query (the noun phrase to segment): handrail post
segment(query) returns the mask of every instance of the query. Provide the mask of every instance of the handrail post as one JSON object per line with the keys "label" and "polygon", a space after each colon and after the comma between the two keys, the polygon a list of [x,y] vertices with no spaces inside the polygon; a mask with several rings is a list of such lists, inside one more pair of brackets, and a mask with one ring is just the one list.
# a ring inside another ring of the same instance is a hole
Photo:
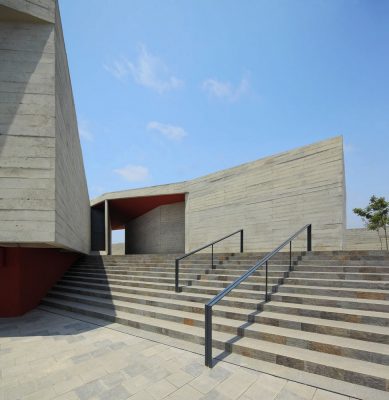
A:
{"label": "handrail post", "polygon": [[240,253],[243,253],[243,241],[244,237],[243,236],[243,229],[241,229],[240,234]]}
{"label": "handrail post", "polygon": [[265,286],[265,302],[269,301],[268,300],[268,261],[266,261],[266,269]]}
{"label": "handrail post", "polygon": [[205,306],[205,365],[210,368],[212,368],[212,307],[207,304]]}
{"label": "handrail post", "polygon": [[312,226],[310,223],[307,228],[307,250],[308,252],[312,251]]}
{"label": "handrail post", "polygon": [[179,259],[176,259],[175,262],[175,292],[180,292],[179,287]]}
{"label": "handrail post", "polygon": [[292,241],[290,241],[289,258],[289,271],[293,270],[292,269]]}
{"label": "handrail post", "polygon": [[211,249],[212,247],[212,255],[211,268],[214,269],[214,249],[213,251],[214,247],[212,243]]}

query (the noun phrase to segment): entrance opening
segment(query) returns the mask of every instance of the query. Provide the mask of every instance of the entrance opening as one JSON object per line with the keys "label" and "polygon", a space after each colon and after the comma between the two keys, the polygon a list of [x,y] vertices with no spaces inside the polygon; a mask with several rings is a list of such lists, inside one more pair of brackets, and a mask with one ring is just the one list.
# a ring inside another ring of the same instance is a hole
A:
{"label": "entrance opening", "polygon": [[[96,250],[104,251],[108,254],[136,254],[159,253],[165,254],[172,253],[183,253],[185,249],[185,192],[165,195],[120,198],[102,201],[92,207],[92,242],[95,243]],[[105,232],[100,232],[101,224]]]}
{"label": "entrance opening", "polygon": [[112,231],[112,242],[111,253],[114,255],[124,255],[125,253],[125,229],[118,229]]}

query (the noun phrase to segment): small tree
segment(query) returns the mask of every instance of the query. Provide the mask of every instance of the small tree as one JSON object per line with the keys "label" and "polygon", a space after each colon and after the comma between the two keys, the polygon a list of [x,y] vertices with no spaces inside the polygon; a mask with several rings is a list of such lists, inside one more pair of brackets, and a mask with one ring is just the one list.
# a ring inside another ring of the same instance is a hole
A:
{"label": "small tree", "polygon": [[387,231],[389,226],[389,202],[385,201],[385,197],[377,197],[373,195],[370,199],[369,205],[365,209],[359,208],[354,208],[353,212],[361,217],[364,221],[366,225],[367,229],[377,231],[381,244],[381,250],[382,248],[382,241],[379,235],[379,230],[382,229],[384,230],[385,239],[386,243],[386,250],[389,250],[388,243]]}

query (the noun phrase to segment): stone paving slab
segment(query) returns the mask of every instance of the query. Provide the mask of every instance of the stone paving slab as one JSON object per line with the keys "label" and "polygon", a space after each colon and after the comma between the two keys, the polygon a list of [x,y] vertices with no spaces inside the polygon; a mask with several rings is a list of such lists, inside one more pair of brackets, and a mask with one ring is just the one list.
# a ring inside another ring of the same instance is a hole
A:
{"label": "stone paving slab", "polygon": [[21,317],[9,319],[0,319],[0,400],[44,400],[48,399],[69,400],[159,400],[163,399],[172,400],[256,400],[354,400],[352,398],[221,361],[212,370],[203,366],[203,356],[185,350],[111,329],[108,325],[100,326],[37,309]]}

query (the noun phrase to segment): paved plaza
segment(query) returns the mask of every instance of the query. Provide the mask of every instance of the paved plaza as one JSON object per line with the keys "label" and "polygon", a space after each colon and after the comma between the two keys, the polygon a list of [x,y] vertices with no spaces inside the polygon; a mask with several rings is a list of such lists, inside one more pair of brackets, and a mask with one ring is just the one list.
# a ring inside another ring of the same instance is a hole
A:
{"label": "paved plaza", "polygon": [[283,400],[350,400],[351,398],[234,365],[227,362],[220,362],[211,370],[203,366],[203,357],[197,354],[112,329],[112,325],[100,326],[87,322],[37,309],[21,317],[9,319],[0,319],[0,400],[24,399],[29,400],[59,399],[64,400],[123,400],[127,399],[138,400],[180,399],[187,400],[207,399],[212,400],[255,399],[268,400],[272,399]]}

